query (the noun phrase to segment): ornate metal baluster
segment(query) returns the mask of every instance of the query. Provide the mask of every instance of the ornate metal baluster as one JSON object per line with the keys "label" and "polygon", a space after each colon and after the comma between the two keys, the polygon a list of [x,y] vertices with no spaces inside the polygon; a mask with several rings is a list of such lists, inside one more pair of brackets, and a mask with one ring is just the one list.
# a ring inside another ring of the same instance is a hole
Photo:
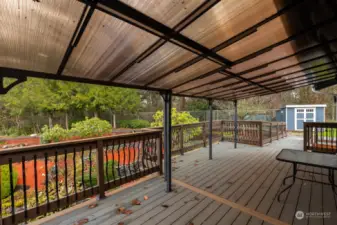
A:
{"label": "ornate metal baluster", "polygon": [[67,206],[69,206],[69,198],[68,183],[68,172],[67,157],[67,149],[65,149],[64,152],[64,157],[65,173],[65,186],[66,196]]}
{"label": "ornate metal baluster", "polygon": [[[28,215],[27,210],[28,209],[27,206],[27,195],[26,178],[26,174],[25,169],[26,171],[25,164],[25,156],[22,156],[22,173],[23,183],[24,199],[24,208],[25,222],[27,222]],[[1,201],[0,203],[1,205]]]}
{"label": "ornate metal baluster", "polygon": [[49,179],[48,172],[48,153],[45,153],[44,155],[44,159],[45,175],[45,191],[47,203],[47,209],[48,213],[50,209],[49,206],[50,208],[49,201],[49,181],[48,177]]}
{"label": "ornate metal baluster", "polygon": [[59,192],[59,188],[58,173],[58,153],[59,152],[55,151],[55,173],[56,181],[55,179],[56,187],[56,195],[58,210],[60,207]]}

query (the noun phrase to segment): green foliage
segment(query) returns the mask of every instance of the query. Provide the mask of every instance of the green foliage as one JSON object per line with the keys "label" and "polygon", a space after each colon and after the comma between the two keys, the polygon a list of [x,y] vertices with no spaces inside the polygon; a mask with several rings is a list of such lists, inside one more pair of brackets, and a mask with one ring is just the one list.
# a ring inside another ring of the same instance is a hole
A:
{"label": "green foliage", "polygon": [[[175,107],[172,110],[172,125],[184,124],[188,124],[195,123],[199,122],[199,120],[193,117],[190,113],[186,112],[178,112]],[[153,115],[154,122],[151,123],[151,127],[159,127],[163,126],[163,111],[158,111]]]}
{"label": "green foliage", "polygon": [[87,137],[91,137],[100,136],[109,133],[111,133],[112,129],[112,128],[111,124],[107,121],[94,117],[89,119],[87,118],[83,121],[82,121],[72,124],[72,129],[71,127],[70,133],[73,135],[83,137],[81,138]]}
{"label": "green foliage", "polygon": [[111,133],[112,129],[112,127],[110,123],[109,122],[95,117],[90,119],[86,118],[84,121],[80,121],[72,124],[72,128],[69,130],[64,129],[60,126],[56,124],[53,128],[49,128],[49,127],[45,125],[42,129],[42,135],[41,135],[43,143],[58,142],[75,136],[83,138],[90,137],[94,137],[101,136],[108,133]]}
{"label": "green foliage", "polygon": [[[11,192],[10,185],[10,178],[9,165],[2,165],[1,168],[1,199],[3,199],[10,195],[10,190]],[[13,185],[13,189],[15,189],[17,182],[18,178],[18,174],[14,167],[13,168],[12,177]]]}
{"label": "green foliage", "polygon": [[60,125],[57,124],[51,128],[49,128],[46,124],[42,129],[42,135],[41,133],[42,142],[45,143],[58,142],[67,139],[69,136],[69,131],[65,129],[63,129]]}
{"label": "green foliage", "polygon": [[[106,163],[104,163],[104,171],[106,167],[107,169],[108,167],[108,175],[107,177],[105,173],[105,182],[113,180],[114,177],[116,181],[119,178],[118,173],[116,167],[118,164],[116,161],[110,160]],[[92,168],[91,178],[91,182],[90,181],[90,175],[89,171],[85,171],[84,176],[83,178],[85,187],[91,187],[91,183],[94,186],[97,184],[97,172],[95,167]],[[76,177],[77,183],[81,184],[82,182],[82,177],[80,176]],[[114,175],[112,172],[112,168],[114,165]],[[81,174],[81,170],[78,170],[77,173]]]}
{"label": "green foliage", "polygon": [[[199,120],[195,118],[187,112],[178,112],[175,107],[172,110],[172,125],[189,124],[193,123],[197,123],[200,121]],[[185,143],[189,141],[189,139],[190,139],[201,134],[202,131],[200,127],[196,127],[198,128],[192,128],[186,129],[183,131],[184,135],[184,141]],[[163,125],[163,111],[157,111],[153,117],[155,122],[151,123],[151,127],[162,127]],[[174,136],[173,139],[175,139]],[[178,144],[176,143],[175,143],[173,144]]]}
{"label": "green foliage", "polygon": [[190,111],[201,111],[208,110],[209,107],[207,101],[202,99],[191,99],[191,100],[187,102],[187,110]]}
{"label": "green foliage", "polygon": [[150,127],[150,122],[146,120],[120,120],[119,123],[119,127],[126,128],[131,128],[135,129],[144,128]]}

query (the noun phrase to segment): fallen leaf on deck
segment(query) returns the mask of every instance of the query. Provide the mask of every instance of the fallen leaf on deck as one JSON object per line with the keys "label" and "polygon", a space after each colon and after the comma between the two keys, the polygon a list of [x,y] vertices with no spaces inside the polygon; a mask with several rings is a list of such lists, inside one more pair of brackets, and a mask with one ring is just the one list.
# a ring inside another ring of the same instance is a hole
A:
{"label": "fallen leaf on deck", "polygon": [[183,160],[179,160],[179,162],[183,162]]}
{"label": "fallen leaf on deck", "polygon": [[195,160],[195,162],[200,162],[197,160]]}
{"label": "fallen leaf on deck", "polygon": [[198,164],[194,164],[194,166],[198,166]]}
{"label": "fallen leaf on deck", "polygon": [[131,210],[126,210],[125,209],[124,214],[129,215],[133,213],[133,211]]}
{"label": "fallen leaf on deck", "polygon": [[207,186],[205,187],[207,188],[211,188],[213,186],[211,185]]}
{"label": "fallen leaf on deck", "polygon": [[168,205],[164,204],[160,206],[162,206],[162,207],[166,208],[170,207]]}
{"label": "fallen leaf on deck", "polygon": [[141,202],[137,199],[133,199],[131,203],[133,205],[141,205]]}
{"label": "fallen leaf on deck", "polygon": [[201,200],[196,196],[194,199],[198,201]]}
{"label": "fallen leaf on deck", "polygon": [[118,225],[124,225],[124,222],[119,222]]}
{"label": "fallen leaf on deck", "polygon": [[76,222],[74,225],[81,225],[85,224],[89,222],[89,219],[87,218],[83,218],[85,219],[82,219]]}
{"label": "fallen leaf on deck", "polygon": [[117,214],[121,214],[122,213],[123,215],[126,210],[126,208],[124,207],[119,207],[117,210]]}
{"label": "fallen leaf on deck", "polygon": [[92,204],[87,207],[90,209],[97,207],[99,205],[96,203]]}
{"label": "fallen leaf on deck", "polygon": [[149,197],[145,195],[144,198],[144,200],[148,200],[149,198]]}
{"label": "fallen leaf on deck", "polygon": [[194,223],[190,222],[189,221],[188,225],[194,225]]}
{"label": "fallen leaf on deck", "polygon": [[146,186],[144,186],[144,189],[148,189],[148,187]]}

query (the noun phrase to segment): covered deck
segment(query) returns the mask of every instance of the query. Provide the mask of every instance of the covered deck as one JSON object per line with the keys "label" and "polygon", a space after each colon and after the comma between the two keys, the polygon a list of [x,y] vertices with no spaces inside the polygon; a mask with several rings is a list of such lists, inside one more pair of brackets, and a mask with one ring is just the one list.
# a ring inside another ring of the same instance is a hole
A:
{"label": "covered deck", "polygon": [[[83,203],[75,209],[69,209],[36,222],[47,224],[73,224],[84,219],[88,219],[88,224],[147,224],[151,225],[158,224],[164,225],[171,224],[179,225],[190,224],[233,224],[238,225],[251,224],[335,224],[337,217],[337,200],[330,186],[321,184],[297,180],[290,190],[284,193],[281,198],[281,202],[278,202],[276,196],[282,186],[282,179],[291,173],[291,164],[277,161],[275,158],[282,148],[303,149],[303,138],[290,136],[273,142],[265,147],[251,146],[243,144],[238,144],[238,148],[234,149],[233,143],[225,142],[220,142],[213,145],[213,160],[208,160],[208,147],[189,152],[182,156],[178,156],[173,159],[173,191],[169,193],[164,192],[166,186],[163,177],[157,176],[138,184],[131,188],[127,188],[103,200],[99,201],[97,207],[89,209],[88,204],[94,202]],[[299,172],[298,176],[319,181],[325,181],[328,177],[310,173],[313,171],[327,173],[327,171],[306,166],[301,168],[309,172]],[[297,211],[302,211],[306,213],[315,213],[326,212],[325,217],[321,215],[312,215],[308,218],[298,219],[294,216]],[[132,213],[128,215],[117,213],[119,207],[124,207]],[[141,205],[132,205],[131,201],[135,199],[141,200]],[[148,196],[148,200],[144,200],[144,196]]]}

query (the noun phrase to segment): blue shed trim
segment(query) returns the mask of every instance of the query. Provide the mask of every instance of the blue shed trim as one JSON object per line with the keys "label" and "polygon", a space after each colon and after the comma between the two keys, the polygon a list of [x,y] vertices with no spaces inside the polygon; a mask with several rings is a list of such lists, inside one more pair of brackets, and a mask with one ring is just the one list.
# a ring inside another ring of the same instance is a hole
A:
{"label": "blue shed trim", "polygon": [[287,130],[295,130],[295,108],[286,108],[287,114],[287,119],[286,117],[287,121],[286,122],[287,126]]}
{"label": "blue shed trim", "polygon": [[325,122],[325,108],[323,107],[317,107],[316,110],[316,122]]}

